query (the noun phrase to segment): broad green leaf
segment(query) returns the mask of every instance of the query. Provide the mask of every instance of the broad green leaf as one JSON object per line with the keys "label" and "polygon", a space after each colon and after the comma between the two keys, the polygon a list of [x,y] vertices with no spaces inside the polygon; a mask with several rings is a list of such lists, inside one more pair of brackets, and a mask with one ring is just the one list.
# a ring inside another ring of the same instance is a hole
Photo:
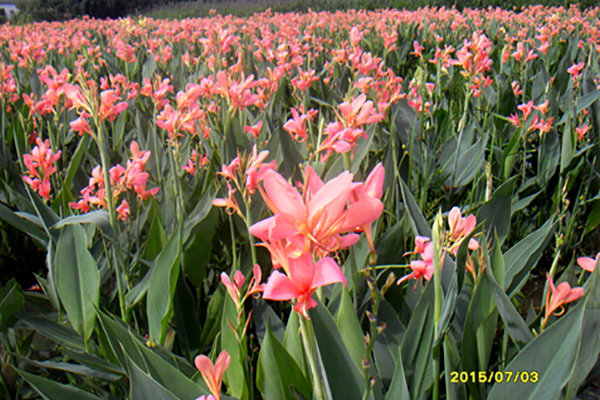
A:
{"label": "broad green leaf", "polygon": [[90,337],[94,328],[96,317],[95,309],[98,305],[99,301],[100,278],[97,264],[93,257],[88,250],[85,230],[79,225],[66,225],[62,230],[57,246],[56,254],[55,279],[57,291],[61,301],[69,317],[69,321],[75,330],[87,341]]}
{"label": "broad green leaf", "polygon": [[63,185],[63,188],[69,188],[77,172],[79,171],[83,157],[87,152],[92,139],[91,135],[84,135],[79,142],[75,151],[69,162]]}
{"label": "broad green leaf", "polygon": [[89,223],[97,225],[106,236],[111,239],[116,238],[110,224],[110,217],[108,211],[104,210],[96,210],[80,215],[74,216],[70,216],[59,221],[50,228],[52,229],[59,230],[63,227],[69,225]]}
{"label": "broad green leaf", "polygon": [[31,363],[41,368],[48,369],[54,369],[99,379],[109,381],[115,381],[120,380],[121,376],[105,372],[101,372],[83,365],[71,363],[63,362],[46,361],[40,362],[32,360]]}
{"label": "broad green leaf", "polygon": [[146,400],[150,399],[157,400],[181,400],[145,372],[139,367],[128,357],[126,358],[129,372],[128,374],[130,381],[130,400]]}
{"label": "broad green leaf", "polygon": [[515,343],[521,348],[533,339],[533,335],[525,322],[493,275],[489,268],[485,268],[482,279],[485,279],[490,288],[495,300],[496,306],[509,334]]}
{"label": "broad green leaf", "polygon": [[32,327],[35,331],[61,345],[76,351],[84,351],[85,349],[83,339],[72,328],[65,324],[63,324],[44,318],[31,316],[31,315],[19,312],[18,317]]}
{"label": "broad green leaf", "polygon": [[70,385],[63,384],[35,375],[28,373],[17,368],[13,369],[38,392],[40,396],[47,400],[62,400],[66,399],[73,400],[98,400],[101,398]]}
{"label": "broad green leaf", "polygon": [[41,228],[27,219],[24,218],[16,214],[2,203],[0,203],[0,218],[21,231],[27,234],[33,238],[38,242],[46,243],[48,240],[48,234]]}
{"label": "broad green leaf", "polygon": [[584,287],[587,294],[586,302],[582,320],[581,333],[581,342],[579,352],[573,373],[569,379],[566,398],[571,400],[575,398],[580,387],[596,363],[600,354],[600,270],[597,265]]}
{"label": "broad green leaf", "polygon": [[587,93],[581,97],[577,100],[576,110],[576,114],[578,114],[585,109],[586,109],[596,101],[600,96],[600,89],[598,89]]}
{"label": "broad green leaf", "polygon": [[211,190],[207,190],[202,197],[193,210],[187,216],[183,225],[183,230],[181,243],[186,243],[188,240],[190,235],[197,227],[200,222],[204,220],[210,211],[213,207],[212,202],[216,196],[216,193]]}
{"label": "broad green leaf", "polygon": [[266,301],[262,298],[256,299],[252,298],[252,315],[255,325],[256,333],[260,343],[262,344],[268,329],[280,342],[283,342],[285,333],[285,326],[281,320]]}
{"label": "broad green leaf", "polygon": [[219,219],[219,212],[217,208],[213,207],[206,217],[197,226],[196,232],[192,236],[191,242],[184,251],[183,258],[183,263],[185,274],[195,286],[201,286],[207,273],[207,267],[212,253],[213,239]]}
{"label": "broad green leaf", "polygon": [[434,311],[434,286],[431,280],[426,286],[414,310],[406,331],[403,336],[400,353],[403,358],[402,362],[404,366],[406,379],[412,394],[412,399],[419,399],[423,398],[425,391],[432,385],[432,351],[434,336],[434,321],[433,317]]}
{"label": "broad green leaf", "polygon": [[407,209],[410,223],[412,229],[414,234],[422,236],[431,237],[431,229],[420,209],[410,190],[403,180],[400,177],[400,185],[404,202]]}
{"label": "broad green leaf", "polygon": [[[567,383],[575,366],[580,345],[582,316],[585,308],[585,301],[580,301],[580,303],[534,339],[516,355],[503,371],[506,379],[508,372],[512,373],[511,383],[495,383],[488,395],[487,400],[506,399],[517,399],[521,400],[534,399],[560,399],[561,390]],[[521,382],[522,372],[527,372],[529,375],[527,383]],[[519,374],[516,381],[514,381],[515,375]]]}
{"label": "broad green leaf", "polygon": [[521,240],[504,254],[504,258],[506,267],[506,271],[504,288],[510,295],[512,291],[529,272],[538,261],[550,237],[554,227],[553,218],[549,218],[544,225]]}
{"label": "broad green leaf", "polygon": [[[148,260],[155,260],[156,258],[164,248],[167,241],[167,236],[162,225],[160,214],[156,211],[152,215],[153,215],[149,230],[148,235],[146,242],[146,246],[143,253],[142,258]],[[156,210],[153,202],[152,206],[151,206],[153,210]]]}
{"label": "broad green leaf", "polygon": [[403,363],[401,354],[398,355],[394,374],[389,389],[386,396],[386,400],[407,399],[411,398],[409,390],[407,384],[406,377],[404,371]]}
{"label": "broad green leaf", "polygon": [[327,309],[321,303],[309,311],[309,315],[313,324],[318,348],[323,364],[333,399],[342,399],[347,400],[358,399],[362,399],[365,388],[363,377],[359,371],[355,366],[345,346],[340,332],[337,327],[333,318]]}
{"label": "broad green leaf", "polygon": [[296,391],[301,393],[306,399],[312,398],[312,388],[309,380],[304,376],[302,371],[294,359],[286,350],[277,338],[273,335],[268,326],[261,348],[258,360],[256,382],[258,388],[265,399],[287,399],[294,400],[297,398],[291,388],[295,388]]}
{"label": "broad green leaf", "polygon": [[[476,285],[469,306],[464,328],[462,344],[462,366],[464,371],[487,371],[497,323],[497,312],[495,303],[488,280],[480,279]],[[485,395],[483,385],[470,381],[467,383],[469,387],[471,396],[475,399],[484,399]]]}
{"label": "broad green leaf", "polygon": [[356,311],[346,288],[342,288],[341,295],[341,303],[336,317],[336,321],[339,331],[343,333],[342,338],[350,356],[354,362],[356,367],[360,371],[362,367],[362,361],[366,355],[366,351],[363,336],[363,332],[356,314]]}
{"label": "broad green leaf", "polygon": [[203,327],[200,333],[200,348],[204,348],[208,345],[213,342],[220,329],[221,323],[223,304],[226,295],[226,291],[222,284],[218,289],[213,292],[209,301],[206,313],[206,316]]}
{"label": "broad green leaf", "polygon": [[196,383],[173,365],[151,350],[137,340],[132,335],[132,341],[137,346],[137,350],[144,360],[143,366],[148,374],[157,382],[163,386],[180,399],[194,399],[200,394],[209,392],[203,380]]}
{"label": "broad green leaf", "polygon": [[153,272],[151,276],[147,294],[147,310],[149,334],[149,338],[160,344],[164,343],[167,327],[173,312],[173,298],[180,270],[180,258],[182,245],[181,230],[181,226],[178,226],[169,239],[165,247],[157,257],[155,261]]}
{"label": "broad green leaf", "polygon": [[477,214],[477,221],[484,223],[485,229],[488,235],[494,235],[494,231],[497,234],[501,244],[507,236],[510,228],[512,195],[517,176],[503,183],[499,188],[494,191],[491,199],[480,208]]}
{"label": "broad green leaf", "polygon": [[23,294],[19,285],[14,278],[13,278],[0,288],[0,331],[5,332],[7,328],[13,324],[16,320],[16,316],[15,313],[19,312],[23,308],[24,302]]}
{"label": "broad green leaf", "polygon": [[305,376],[309,376],[310,372],[308,366],[303,346],[302,339],[299,332],[300,328],[300,323],[298,313],[292,312],[289,317],[285,332],[283,343],[284,347],[293,358],[305,374]]}
{"label": "broad green leaf", "polygon": [[186,358],[190,359],[197,355],[200,349],[199,347],[200,337],[200,325],[195,297],[186,281],[185,277],[181,276],[178,280],[177,287],[174,298],[174,319],[176,330],[178,334],[178,341],[182,351]]}

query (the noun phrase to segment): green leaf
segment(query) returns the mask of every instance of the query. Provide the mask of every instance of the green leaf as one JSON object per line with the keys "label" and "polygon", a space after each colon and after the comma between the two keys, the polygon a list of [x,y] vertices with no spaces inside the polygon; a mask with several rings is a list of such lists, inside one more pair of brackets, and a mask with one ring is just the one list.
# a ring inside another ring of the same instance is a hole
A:
{"label": "green leaf", "polygon": [[[489,280],[480,279],[476,285],[469,306],[463,332],[462,365],[464,371],[487,371],[497,324],[497,312],[495,303],[491,291]],[[484,387],[476,382],[467,381],[470,390],[470,394],[474,399],[485,398]]]}
{"label": "green leaf", "polygon": [[296,400],[297,398],[291,388],[293,387],[307,399],[312,398],[312,389],[311,385],[294,359],[286,350],[268,327],[261,348],[258,360],[256,382],[258,388],[265,399],[283,399]]}
{"label": "green leaf", "polygon": [[59,230],[65,226],[70,225],[75,225],[87,223],[92,223],[98,226],[104,234],[106,236],[111,239],[116,238],[110,224],[110,217],[108,211],[104,210],[96,210],[80,215],[67,217],[59,221],[50,228],[52,229]]}
{"label": "green leaf", "polygon": [[308,366],[303,346],[302,339],[299,333],[300,327],[300,323],[298,313],[292,312],[288,319],[288,323],[286,327],[283,343],[284,347],[294,359],[307,377],[309,373]]}
{"label": "green leaf", "polygon": [[341,301],[339,310],[337,314],[337,325],[340,332],[343,332],[342,338],[347,350],[355,365],[359,371],[362,369],[362,361],[366,355],[366,350],[363,336],[363,332],[356,314],[356,311],[346,288],[342,288],[341,293]]}
{"label": "green leaf", "polygon": [[407,399],[411,398],[409,390],[407,384],[406,377],[404,371],[403,363],[401,354],[398,355],[395,369],[391,384],[388,391],[386,396],[386,400]]}
{"label": "green leaf", "polygon": [[[162,225],[160,214],[156,211],[152,215],[153,215],[149,230],[148,235],[146,242],[146,246],[143,253],[142,258],[148,260],[155,260],[160,253],[163,249],[167,241],[167,236]],[[155,203],[153,201],[151,208],[152,210],[156,210]]]}
{"label": "green leaf", "polygon": [[44,318],[36,317],[23,313],[18,313],[18,317],[32,327],[36,332],[61,345],[76,351],[84,351],[85,349],[83,339],[72,328],[67,325],[63,324]]}
{"label": "green leaf", "polygon": [[66,385],[35,375],[28,373],[17,368],[13,369],[38,392],[40,396],[47,400],[62,400],[66,399],[73,400],[99,400],[100,398],[90,393],[70,385]]}
{"label": "green leaf", "polygon": [[519,285],[522,279],[529,274],[529,272],[538,261],[551,236],[554,225],[553,218],[549,218],[544,225],[527,236],[516,244],[504,254],[505,265],[507,266],[506,271],[504,288],[510,295],[515,287]]}
{"label": "green leaf", "polygon": [[189,214],[186,218],[183,226],[183,230],[182,243],[186,243],[191,233],[193,232],[200,222],[204,220],[212,208],[212,202],[216,196],[216,193],[211,190],[207,190],[204,194],[201,199],[197,204],[195,208]]}
{"label": "green leaf", "polygon": [[150,280],[147,295],[147,310],[149,334],[150,340],[153,340],[160,344],[164,344],[165,337],[168,324],[173,312],[173,298],[180,270],[180,257],[182,245],[181,234],[181,225],[175,229],[165,247],[157,257]]}
{"label": "green leaf", "polygon": [[212,293],[207,309],[206,316],[202,330],[200,334],[200,349],[204,348],[208,345],[213,342],[220,329],[221,324],[220,323],[222,315],[223,304],[225,297],[225,293],[226,291],[223,285],[219,285],[219,288]]}
{"label": "green leaf", "polygon": [[434,286],[431,280],[426,286],[413,312],[406,331],[403,336],[401,347],[402,362],[405,368],[406,379],[412,391],[412,399],[422,399],[425,392],[432,384],[432,351],[434,336],[434,322],[433,318],[434,294]]}
{"label": "green leaf", "polygon": [[76,149],[69,162],[65,176],[63,184],[63,188],[68,188],[71,184],[73,180],[81,165],[83,157],[87,152],[92,139],[91,135],[84,135],[79,142]]}
{"label": "green leaf", "polygon": [[206,217],[197,226],[196,232],[193,236],[191,242],[184,251],[183,258],[183,263],[185,274],[195,286],[202,286],[205,277],[207,273],[207,267],[212,253],[213,239],[219,219],[219,210],[213,207]]}
{"label": "green leaf", "polygon": [[493,275],[489,268],[485,268],[482,279],[485,279],[490,288],[500,315],[511,337],[519,347],[523,347],[533,339],[533,335],[525,322]]}
{"label": "green leaf", "polygon": [[581,330],[581,343],[574,370],[569,380],[566,399],[574,399],[580,387],[596,363],[600,354],[600,269],[597,265],[585,286],[585,290],[587,294],[585,309],[583,314]]}
{"label": "green leaf", "polygon": [[63,229],[58,242],[56,253],[55,279],[58,295],[69,317],[69,321],[75,330],[87,341],[92,333],[96,319],[95,309],[99,302],[99,290],[100,280],[97,263],[86,247],[87,243],[85,231],[80,225],[67,225]]}
{"label": "green leaf", "polygon": [[46,243],[48,240],[48,234],[41,228],[27,219],[24,218],[16,214],[2,203],[0,203],[0,218],[21,231],[29,235],[33,238],[40,242]]}
{"label": "green leaf", "polygon": [[334,399],[342,399],[346,400],[357,399],[362,399],[365,388],[364,380],[359,371],[356,367],[345,346],[342,336],[337,327],[333,318],[325,306],[319,303],[319,305],[309,311],[309,315],[312,321],[319,351],[332,395]]}
{"label": "green leaf", "polygon": [[512,195],[517,176],[515,176],[504,183],[494,191],[492,198],[481,207],[477,214],[477,222],[484,222],[485,229],[488,235],[493,235],[494,231],[498,236],[500,243],[503,243],[509,232],[510,227]]}
{"label": "green leaf", "polygon": [[258,299],[252,299],[252,315],[255,325],[256,334],[261,345],[265,337],[267,329],[281,342],[284,340],[285,330],[285,326],[281,320],[266,301],[262,297]]}
{"label": "green leaf", "polygon": [[146,400],[150,399],[157,400],[181,400],[160,384],[148,374],[141,369],[127,356],[127,363],[129,372],[128,374],[130,381],[130,400]]}
{"label": "green leaf", "polygon": [[174,298],[174,318],[179,344],[184,355],[189,359],[193,358],[200,350],[199,346],[200,338],[198,332],[200,332],[200,324],[197,311],[195,297],[192,292],[184,277],[179,278],[177,284],[177,289]]}
{"label": "green leaf", "polygon": [[400,177],[400,185],[402,193],[403,200],[408,212],[409,220],[412,229],[414,234],[417,235],[429,237],[432,238],[431,229],[420,209],[410,190],[403,180]]}
{"label": "green leaf", "polygon": [[595,102],[600,96],[600,89],[599,89],[592,91],[584,95],[577,100],[576,111],[575,113],[578,114],[582,111],[587,108]]}
{"label": "green leaf", "polygon": [[[524,349],[520,351],[504,370],[505,378],[508,371],[513,373],[511,383],[495,383],[489,393],[487,400],[506,399],[560,399],[561,390],[567,383],[575,365],[579,348],[581,336],[581,325],[585,302],[581,300],[579,304],[542,333],[531,341]],[[516,373],[528,372],[530,381],[537,374],[537,380],[524,383],[519,380],[525,375],[519,375],[517,382],[513,381]]]}
{"label": "green leaf", "polygon": [[19,312],[23,308],[24,302],[24,298],[20,286],[16,281],[15,278],[13,278],[5,284],[0,290],[0,331],[6,332],[7,328],[16,322],[16,317],[15,313]]}

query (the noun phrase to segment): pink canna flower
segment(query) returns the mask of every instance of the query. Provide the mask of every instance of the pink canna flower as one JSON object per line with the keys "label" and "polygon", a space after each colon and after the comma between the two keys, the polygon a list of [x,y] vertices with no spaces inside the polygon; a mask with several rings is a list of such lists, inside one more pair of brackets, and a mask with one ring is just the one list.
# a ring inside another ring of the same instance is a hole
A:
{"label": "pink canna flower", "polygon": [[430,280],[434,273],[434,269],[433,262],[429,263],[425,261],[421,260],[412,260],[410,266],[413,272],[407,275],[406,275],[398,280],[397,283],[399,285],[404,281],[410,279],[416,279],[414,289],[416,293],[417,288],[417,284],[420,280],[422,285],[425,280]]}
{"label": "pink canna flower", "polygon": [[598,253],[595,259],[588,257],[579,257],[577,260],[577,264],[586,271],[593,272],[597,263],[600,258],[600,253]]}
{"label": "pink canna flower", "polygon": [[272,300],[276,300],[280,301],[296,299],[293,309],[304,317],[308,319],[307,311],[317,306],[317,302],[312,297],[315,291],[318,287],[325,286],[333,283],[340,282],[346,285],[346,279],[341,269],[333,258],[326,257],[314,263],[310,254],[306,253],[298,258],[289,260],[289,268],[286,275],[278,271],[273,271],[264,289],[263,299]]}
{"label": "pink canna flower", "polygon": [[372,124],[381,121],[384,117],[384,113],[377,113],[375,109],[372,101],[366,101],[366,95],[362,94],[350,102],[344,102],[338,105],[338,107],[342,115],[344,126],[355,128],[365,124]]}
{"label": "pink canna flower", "polygon": [[24,181],[45,200],[49,200],[51,187],[50,182],[50,177],[56,170],[55,162],[59,160],[62,152],[60,151],[53,153],[51,148],[49,138],[44,141],[37,137],[36,141],[37,145],[32,150],[30,154],[23,155],[23,161],[28,170],[27,172],[28,176],[23,177]]}
{"label": "pink canna flower", "polygon": [[221,398],[221,388],[223,375],[225,371],[230,363],[231,359],[227,351],[223,350],[219,355],[213,366],[212,360],[204,355],[200,355],[195,358],[195,366],[200,372],[212,395],[218,400]]}
{"label": "pink canna flower", "polygon": [[577,138],[579,141],[582,140],[588,131],[589,130],[589,126],[587,124],[579,127],[576,127],[575,130],[577,134]]}
{"label": "pink canna flower", "polygon": [[290,133],[296,141],[301,142],[305,140],[307,136],[306,120],[310,118],[312,120],[316,112],[313,115],[309,110],[309,114],[302,114],[300,115],[296,109],[292,107],[291,110],[292,115],[292,119],[288,120],[283,126],[284,130]]}
{"label": "pink canna flower", "polygon": [[259,187],[267,205],[275,215],[257,223],[250,227],[250,233],[264,241],[267,248],[275,241],[285,240],[285,253],[294,258],[313,249],[320,254],[336,251],[355,242],[358,238],[351,236],[352,239],[341,237],[341,233],[350,232],[361,229],[361,226],[372,223],[382,212],[384,206],[379,199],[367,195],[347,207],[352,186],[352,174],[345,172],[325,184],[314,174],[312,174],[313,182],[305,188],[304,197],[280,175],[272,170],[267,170],[263,178],[264,190]]}
{"label": "pink canna flower", "polygon": [[[542,326],[545,326],[549,317],[554,313],[555,315],[561,315],[564,311],[563,305],[577,300],[582,297],[584,293],[584,289],[580,287],[571,288],[568,282],[562,282],[556,288],[549,274],[547,272],[547,278],[550,290],[547,293],[545,307],[545,316],[542,322]],[[558,314],[554,312],[560,309]]]}
{"label": "pink canna flower", "polygon": [[241,293],[240,291],[243,286],[245,282],[245,278],[241,271],[237,270],[234,275],[233,280],[231,280],[226,272],[222,272],[221,276],[221,280],[223,284],[226,288],[230,296],[235,303],[237,308],[239,309],[241,304],[240,302],[241,298]]}
{"label": "pink canna flower", "polygon": [[260,134],[261,129],[263,125],[263,121],[259,121],[258,123],[252,126],[244,126],[244,131],[250,134],[256,139],[257,139]]}

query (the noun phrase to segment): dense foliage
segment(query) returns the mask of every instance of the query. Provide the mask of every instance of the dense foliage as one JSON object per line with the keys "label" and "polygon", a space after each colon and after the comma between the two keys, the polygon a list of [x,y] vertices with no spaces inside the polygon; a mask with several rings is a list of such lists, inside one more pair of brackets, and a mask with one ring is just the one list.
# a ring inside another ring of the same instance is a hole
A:
{"label": "dense foliage", "polygon": [[169,21],[142,17],[111,20],[82,19],[0,27],[0,197],[0,273],[0,397],[64,399],[192,399],[199,398],[434,399],[575,398],[595,372],[600,348],[600,281],[596,270],[600,213],[599,137],[600,131],[600,9],[535,7],[519,11],[438,9],[317,12],[280,14],[269,11],[246,18],[227,16]]}

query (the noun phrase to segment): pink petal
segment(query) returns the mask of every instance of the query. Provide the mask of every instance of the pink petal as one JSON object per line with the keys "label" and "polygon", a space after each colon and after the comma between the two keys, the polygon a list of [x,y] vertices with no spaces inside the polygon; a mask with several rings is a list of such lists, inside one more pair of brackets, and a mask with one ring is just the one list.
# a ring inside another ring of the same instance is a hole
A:
{"label": "pink petal", "polygon": [[380,200],[371,197],[367,197],[351,205],[346,211],[346,216],[345,220],[340,228],[341,233],[342,232],[355,229],[364,225],[370,224],[381,215],[383,208],[383,204]]}
{"label": "pink petal", "polygon": [[307,208],[308,209],[309,221],[316,217],[318,219],[326,207],[330,222],[337,219],[342,212],[348,198],[351,188],[352,180],[352,176],[349,172],[345,171],[337,177],[326,183],[314,196],[308,203]]}
{"label": "pink petal", "polygon": [[263,298],[269,300],[290,300],[298,297],[302,292],[290,278],[283,274],[277,271],[273,271],[264,289]]}
{"label": "pink petal", "polygon": [[579,257],[577,260],[578,265],[585,270],[591,272],[593,272],[595,268],[596,264],[596,260],[589,257]]}
{"label": "pink petal", "polygon": [[315,269],[316,269],[312,284],[312,289],[323,286],[338,282],[343,283],[346,287],[346,280],[345,276],[343,272],[337,263],[333,258],[329,257],[325,257],[317,262],[315,265]]}
{"label": "pink petal", "polygon": [[279,174],[271,169],[265,172],[263,181],[266,192],[269,198],[278,210],[272,210],[274,213],[280,211],[293,216],[298,220],[306,220],[306,208],[303,199],[295,188]]}

